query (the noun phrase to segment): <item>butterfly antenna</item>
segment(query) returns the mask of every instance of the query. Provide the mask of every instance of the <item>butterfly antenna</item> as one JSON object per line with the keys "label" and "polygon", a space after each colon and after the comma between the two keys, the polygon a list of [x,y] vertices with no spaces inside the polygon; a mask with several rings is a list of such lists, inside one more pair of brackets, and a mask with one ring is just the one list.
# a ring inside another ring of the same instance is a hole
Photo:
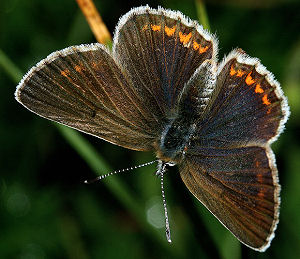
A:
{"label": "butterfly antenna", "polygon": [[158,161],[159,160],[155,160],[139,165],[127,168],[114,171],[107,173],[108,174],[101,175],[91,180],[85,180],[84,183],[89,184],[90,184],[103,179],[109,176],[124,172],[130,171],[135,169],[150,165]]}
{"label": "butterfly antenna", "polygon": [[170,243],[172,242],[171,239],[170,229],[168,215],[166,202],[164,189],[164,185],[163,178],[166,171],[166,165],[167,164],[163,163],[159,173],[161,178],[161,190],[163,202],[164,211],[165,215],[165,228],[167,241]]}

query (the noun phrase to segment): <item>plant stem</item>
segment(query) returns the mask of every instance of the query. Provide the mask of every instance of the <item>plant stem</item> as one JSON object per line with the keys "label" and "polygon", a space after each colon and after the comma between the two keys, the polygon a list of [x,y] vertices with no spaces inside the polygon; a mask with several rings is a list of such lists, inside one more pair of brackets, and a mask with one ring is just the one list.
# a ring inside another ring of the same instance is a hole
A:
{"label": "plant stem", "polygon": [[198,18],[200,22],[205,29],[210,30],[210,27],[208,18],[205,5],[203,0],[195,0],[196,7],[197,11]]}
{"label": "plant stem", "polygon": [[87,22],[88,22],[93,33],[99,43],[106,44],[110,45],[110,44],[112,40],[111,35],[101,17],[94,4],[92,0],[76,0],[78,4],[86,18]]}
{"label": "plant stem", "polygon": [[12,79],[15,83],[18,83],[21,79],[23,74],[19,68],[6,56],[4,52],[0,49],[0,65]]}

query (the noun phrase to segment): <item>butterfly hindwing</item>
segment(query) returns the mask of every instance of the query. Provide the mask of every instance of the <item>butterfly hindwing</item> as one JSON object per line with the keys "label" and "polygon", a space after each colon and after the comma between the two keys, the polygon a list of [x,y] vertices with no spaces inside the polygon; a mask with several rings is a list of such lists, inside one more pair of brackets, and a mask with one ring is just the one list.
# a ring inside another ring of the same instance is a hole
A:
{"label": "butterfly hindwing", "polygon": [[222,224],[232,232],[240,241],[254,249],[262,251],[266,249],[274,235],[274,232],[278,221],[279,199],[279,195],[280,187],[278,183],[277,171],[273,154],[270,148],[258,147],[250,147],[229,149],[209,148],[199,147],[197,155],[190,156],[187,154],[185,160],[179,165],[181,177],[187,187],[199,201],[203,203],[219,220]]}

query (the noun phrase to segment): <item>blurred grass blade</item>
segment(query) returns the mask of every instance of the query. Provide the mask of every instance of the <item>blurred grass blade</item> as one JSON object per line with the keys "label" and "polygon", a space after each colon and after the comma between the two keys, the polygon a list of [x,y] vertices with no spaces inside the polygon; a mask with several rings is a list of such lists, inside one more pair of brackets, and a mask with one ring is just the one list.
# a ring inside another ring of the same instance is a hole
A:
{"label": "blurred grass blade", "polygon": [[[58,128],[60,132],[69,143],[79,154],[87,163],[94,172],[98,175],[100,171],[106,173],[112,171],[109,165],[105,161],[91,144],[76,131],[69,128],[60,124],[55,124]],[[130,211],[134,211],[136,216],[140,217],[144,217],[142,211],[140,211],[139,207],[132,195],[129,195],[130,192],[126,186],[116,177],[109,177],[103,181],[109,188],[112,192]]]}
{"label": "blurred grass blade", "polygon": [[198,18],[198,19],[200,22],[200,23],[205,29],[210,30],[210,27],[208,18],[205,5],[203,0],[195,0],[196,7]]}
{"label": "blurred grass blade", "polygon": [[19,68],[15,66],[15,64],[11,62],[11,60],[6,56],[4,52],[0,49],[0,65],[6,72],[11,78],[15,83],[18,83],[21,79],[23,75],[23,74]]}
{"label": "blurred grass blade", "polygon": [[203,205],[196,201],[194,206],[197,208],[198,212],[205,223],[206,228],[215,244],[216,247],[218,247],[218,251],[221,256],[221,258],[226,259],[237,259],[241,258],[241,246],[239,241],[213,216]]}

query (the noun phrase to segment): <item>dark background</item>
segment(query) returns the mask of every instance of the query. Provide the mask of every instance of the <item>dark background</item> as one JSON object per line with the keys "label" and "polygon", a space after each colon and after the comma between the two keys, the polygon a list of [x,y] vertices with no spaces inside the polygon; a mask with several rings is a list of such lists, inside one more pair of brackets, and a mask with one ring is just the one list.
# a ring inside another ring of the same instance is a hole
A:
{"label": "dark background", "polygon": [[[288,97],[292,112],[285,131],[272,146],[276,154],[280,180],[282,187],[280,221],[270,248],[264,253],[255,252],[242,245],[191,195],[182,182],[176,168],[170,169],[164,181],[169,212],[173,242],[170,246],[165,239],[163,211],[161,204],[160,181],[154,176],[155,166],[145,167],[123,175],[114,176],[99,183],[88,185],[83,184],[83,180],[94,178],[96,174],[140,164],[154,159],[153,154],[135,152],[121,148],[84,134],[79,133],[87,143],[70,145],[70,131],[64,136],[65,131],[54,124],[31,113],[14,100],[14,91],[20,77],[32,66],[52,52],[74,44],[96,42],[75,1],[50,0],[42,1],[0,0],[0,110],[0,258],[200,258],[300,258],[300,148],[299,144],[300,122],[300,1],[233,1],[208,1],[206,6],[212,32],[217,33],[220,43],[219,60],[234,47],[242,47],[249,55],[259,57],[264,65],[273,72]],[[194,1],[171,0],[147,2],[109,0],[111,1],[94,1],[111,33],[119,18],[133,7],[148,3],[152,7],[160,6],[181,11],[193,19],[198,19]],[[9,62],[3,59],[5,54],[22,72],[14,71]],[[85,144],[96,150],[91,156]]]}

